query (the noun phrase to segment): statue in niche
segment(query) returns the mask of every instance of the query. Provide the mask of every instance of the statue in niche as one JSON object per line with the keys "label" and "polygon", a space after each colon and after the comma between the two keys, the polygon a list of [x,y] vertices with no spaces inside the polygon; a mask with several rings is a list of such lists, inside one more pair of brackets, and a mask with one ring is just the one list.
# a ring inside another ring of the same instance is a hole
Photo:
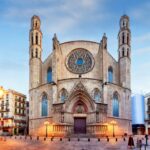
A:
{"label": "statue in niche", "polygon": [[84,106],[82,104],[78,104],[76,108],[75,112],[80,113],[84,113],[85,111]]}

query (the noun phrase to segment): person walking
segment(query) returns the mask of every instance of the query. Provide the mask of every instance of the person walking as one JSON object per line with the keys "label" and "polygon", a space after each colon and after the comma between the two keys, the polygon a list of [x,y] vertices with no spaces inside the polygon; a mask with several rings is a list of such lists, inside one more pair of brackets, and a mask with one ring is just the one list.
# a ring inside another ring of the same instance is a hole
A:
{"label": "person walking", "polygon": [[132,136],[130,136],[128,142],[128,147],[130,148],[134,148],[134,141]]}
{"label": "person walking", "polygon": [[146,146],[148,146],[148,135],[146,133],[145,138],[146,142]]}

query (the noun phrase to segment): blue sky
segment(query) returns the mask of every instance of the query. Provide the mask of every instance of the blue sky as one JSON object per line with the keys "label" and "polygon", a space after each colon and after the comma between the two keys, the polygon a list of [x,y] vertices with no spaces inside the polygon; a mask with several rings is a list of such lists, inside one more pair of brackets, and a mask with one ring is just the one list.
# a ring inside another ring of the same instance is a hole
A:
{"label": "blue sky", "polygon": [[79,39],[90,40],[98,42],[100,41],[104,32],[106,33],[108,40],[108,50],[117,60],[117,55],[118,45],[117,36],[119,29],[119,20],[122,14],[126,14],[130,17],[130,21],[132,36],[132,89],[133,93],[142,92],[150,92],[150,39],[150,0],[0,0],[0,70],[0,85],[7,89],[11,88],[22,92],[28,96],[29,68],[29,39],[30,19],[35,14],[40,16],[42,22],[43,42],[43,60],[50,54],[52,47],[52,38],[55,32],[60,42]]}

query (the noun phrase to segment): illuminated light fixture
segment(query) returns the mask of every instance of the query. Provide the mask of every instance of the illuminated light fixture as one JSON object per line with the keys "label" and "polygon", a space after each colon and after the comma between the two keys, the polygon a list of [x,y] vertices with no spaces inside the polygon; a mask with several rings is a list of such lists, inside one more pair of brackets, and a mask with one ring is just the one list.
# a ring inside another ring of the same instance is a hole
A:
{"label": "illuminated light fixture", "polygon": [[45,121],[44,124],[46,127],[46,135],[45,135],[47,138],[47,128],[50,123],[48,122],[50,121]]}
{"label": "illuminated light fixture", "polygon": [[2,99],[4,95],[4,90],[2,86],[0,86],[0,99]]}
{"label": "illuminated light fixture", "polygon": [[117,122],[113,120],[109,123],[112,124],[113,128],[113,137],[115,137],[115,128],[114,127],[117,123]]}

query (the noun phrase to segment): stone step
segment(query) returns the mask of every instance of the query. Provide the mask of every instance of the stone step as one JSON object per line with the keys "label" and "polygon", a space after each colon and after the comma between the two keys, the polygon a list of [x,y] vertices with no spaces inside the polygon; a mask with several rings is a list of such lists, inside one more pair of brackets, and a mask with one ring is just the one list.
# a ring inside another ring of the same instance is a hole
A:
{"label": "stone step", "polygon": [[96,136],[89,134],[72,134],[69,136],[67,137],[74,138],[94,138]]}

